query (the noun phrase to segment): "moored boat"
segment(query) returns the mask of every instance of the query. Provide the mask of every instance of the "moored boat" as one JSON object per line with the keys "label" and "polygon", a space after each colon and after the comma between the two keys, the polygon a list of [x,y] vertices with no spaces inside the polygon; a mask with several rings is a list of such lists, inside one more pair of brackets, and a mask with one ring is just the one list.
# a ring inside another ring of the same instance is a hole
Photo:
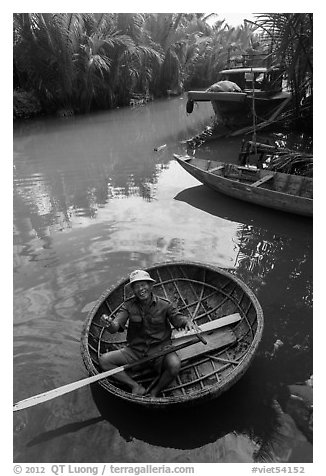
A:
{"label": "moored boat", "polygon": [[193,103],[197,101],[211,101],[216,117],[218,122],[229,127],[238,126],[244,126],[252,123],[253,102],[256,116],[262,121],[269,120],[272,116],[273,120],[281,113],[289,103],[291,98],[291,93],[284,88],[285,83],[282,71],[279,67],[275,66],[268,67],[260,64],[259,66],[250,66],[247,60],[242,66],[225,69],[219,72],[219,81],[210,86],[206,91],[187,91],[187,112],[192,112],[193,108]]}
{"label": "moored boat", "polygon": [[[155,408],[186,406],[213,399],[231,387],[247,370],[257,350],[263,331],[263,314],[260,304],[253,293],[240,279],[217,267],[191,262],[173,262],[157,264],[147,270],[155,281],[154,288],[155,294],[174,302],[183,314],[192,318],[202,330],[208,345],[199,342],[183,349],[179,354],[182,361],[182,367],[177,379],[156,398],[133,395],[113,380],[104,379],[99,381],[100,385],[111,394],[129,402]],[[85,365],[90,375],[95,375],[101,372],[99,364],[99,356],[104,352],[120,348],[126,344],[126,333],[110,334],[103,324],[101,317],[104,313],[113,317],[124,301],[133,296],[126,277],[115,286],[106,291],[99,299],[85,322],[81,340],[81,351]],[[140,369],[132,376],[145,386],[150,387],[155,377],[148,369]],[[173,346],[190,338],[183,332],[173,332]]]}
{"label": "moored boat", "polygon": [[305,216],[313,216],[313,179],[309,177],[266,170],[253,167],[241,166],[234,164],[229,164],[213,160],[208,160],[185,156],[181,156],[174,154],[175,158],[184,169],[202,183],[219,192],[238,199],[271,208]]}

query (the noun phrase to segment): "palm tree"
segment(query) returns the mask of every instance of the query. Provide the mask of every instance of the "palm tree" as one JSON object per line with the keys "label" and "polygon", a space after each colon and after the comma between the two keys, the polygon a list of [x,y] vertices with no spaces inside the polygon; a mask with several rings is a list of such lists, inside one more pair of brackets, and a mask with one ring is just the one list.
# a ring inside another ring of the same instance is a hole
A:
{"label": "palm tree", "polygon": [[109,107],[123,101],[125,92],[130,90],[141,76],[146,81],[151,79],[152,72],[162,60],[161,52],[142,41],[148,40],[141,30],[138,15],[104,14],[59,14],[14,14],[14,54],[16,75],[23,79],[23,88],[35,90],[46,108],[57,109],[61,107],[71,107],[86,112],[93,106]]}
{"label": "palm tree", "polygon": [[147,15],[143,14],[118,14],[116,20],[116,27],[119,32],[129,37],[131,41],[123,48],[117,49],[115,53],[116,63],[115,61],[116,69],[115,73],[117,88],[117,93],[122,103],[129,104],[129,99],[134,91],[145,94],[148,94],[156,71],[159,70],[163,60],[163,53],[159,45],[155,43],[144,28]]}
{"label": "palm tree", "polygon": [[229,65],[230,61],[234,61],[243,54],[247,52],[248,49],[257,38],[253,27],[247,24],[236,28],[229,28],[223,19],[215,23],[212,27],[208,35],[200,38],[198,42],[199,49],[197,58],[193,67],[193,73],[191,79],[191,85],[198,86],[206,86],[210,85],[218,80],[218,73],[223,69]]}
{"label": "palm tree", "polygon": [[186,14],[178,13],[174,13],[164,14],[160,13],[147,15],[146,21],[144,27],[151,39],[161,50],[164,58],[159,73],[159,75],[154,85],[156,92],[161,92],[166,93],[167,90],[181,90],[183,82],[184,69],[188,59],[186,49],[187,40],[189,36],[187,36],[186,28],[189,23]]}
{"label": "palm tree", "polygon": [[269,43],[273,51],[279,62],[283,67],[288,77],[288,81],[293,94],[293,109],[295,118],[302,119],[302,113],[306,114],[311,124],[312,117],[313,68],[313,17],[311,13],[275,13],[271,14],[261,14],[257,16],[256,26],[263,32],[262,36],[265,42]]}
{"label": "palm tree", "polygon": [[122,52],[129,48],[133,47],[133,41],[128,35],[122,34],[117,30],[114,15],[106,14],[93,14],[88,16],[85,31],[79,43],[78,48],[74,56],[74,62],[76,74],[76,102],[83,112],[89,112],[92,107],[99,108],[111,107],[116,104],[117,77],[117,51]]}
{"label": "palm tree", "polygon": [[73,54],[78,42],[74,41],[79,32],[82,19],[81,14],[14,14],[14,58],[16,68],[19,74],[26,78],[24,85],[26,89],[34,89],[43,103],[52,104],[56,107],[67,105],[72,103],[74,77]]}
{"label": "palm tree", "polygon": [[264,51],[264,43],[274,49],[280,62],[285,66],[294,95],[294,104],[297,112],[312,90],[312,14],[260,14],[256,22],[247,22],[239,28],[229,28],[225,21],[217,21],[212,27],[205,21],[214,14],[190,13],[147,14],[109,13],[16,13],[14,17],[14,65],[15,83],[28,91],[34,91],[46,110],[56,110],[63,107],[86,112],[94,108],[108,108],[129,103],[129,99],[134,92],[142,94],[164,94],[168,89],[181,91],[183,87],[190,85],[207,86],[218,80],[217,72],[225,67],[229,60],[249,51],[258,39],[261,43],[260,49]]}

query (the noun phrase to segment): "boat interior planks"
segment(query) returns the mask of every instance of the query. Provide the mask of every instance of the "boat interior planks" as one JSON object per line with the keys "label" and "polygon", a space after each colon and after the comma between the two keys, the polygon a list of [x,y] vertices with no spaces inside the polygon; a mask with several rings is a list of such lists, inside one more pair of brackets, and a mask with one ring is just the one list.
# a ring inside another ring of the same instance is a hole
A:
{"label": "boat interior planks", "polygon": [[260,186],[270,180],[274,178],[274,175],[270,174],[264,176],[253,183],[251,185],[252,187],[256,187]]}
{"label": "boat interior planks", "polygon": [[[224,392],[240,378],[250,365],[262,336],[263,326],[263,312],[257,299],[250,289],[238,278],[224,270],[208,265],[192,262],[172,262],[159,264],[147,269],[154,281],[154,293],[173,302],[183,314],[208,330],[203,332],[207,345],[199,342],[183,349],[179,353],[182,363],[180,373],[174,382],[156,399],[147,395],[142,397],[133,395],[114,380],[104,379],[99,382],[108,392],[130,402],[155,408],[190,405],[214,398]],[[101,296],[88,316],[82,333],[81,350],[85,365],[91,376],[100,372],[99,357],[104,352],[120,348],[126,344],[126,331],[111,335],[101,322],[102,313],[108,314],[113,317],[122,305],[124,300],[133,296],[126,277]],[[133,371],[133,376],[148,389],[155,383],[155,375],[147,368]],[[178,333],[174,332],[173,344],[189,339],[185,334],[178,338]],[[219,328],[219,321],[231,323]]]}

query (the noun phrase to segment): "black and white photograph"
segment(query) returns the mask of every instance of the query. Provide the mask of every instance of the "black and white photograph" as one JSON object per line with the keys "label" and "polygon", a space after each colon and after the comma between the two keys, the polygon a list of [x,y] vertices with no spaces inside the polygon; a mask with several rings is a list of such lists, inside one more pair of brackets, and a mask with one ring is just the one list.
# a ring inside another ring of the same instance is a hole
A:
{"label": "black and white photograph", "polygon": [[[269,472],[312,474],[313,452],[313,150],[313,24],[318,13],[254,13],[269,8],[266,3],[251,9],[246,3],[235,13],[227,13],[227,3],[176,5],[166,14],[164,5],[151,5],[148,10],[103,3],[74,8],[74,13],[52,3],[47,13],[25,12],[35,7],[23,4],[11,14],[13,85],[12,192],[13,257],[12,340],[12,371],[12,465],[14,474],[148,474],[161,473],[203,474],[207,471],[246,475]],[[193,13],[202,7],[215,13]]]}

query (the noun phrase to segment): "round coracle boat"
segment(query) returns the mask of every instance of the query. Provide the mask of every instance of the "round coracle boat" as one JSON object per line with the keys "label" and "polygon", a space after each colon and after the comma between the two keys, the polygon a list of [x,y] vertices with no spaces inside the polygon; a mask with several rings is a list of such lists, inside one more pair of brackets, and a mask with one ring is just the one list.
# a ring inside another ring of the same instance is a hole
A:
{"label": "round coracle boat", "polygon": [[[199,327],[200,336],[205,339],[198,340],[191,332],[172,330],[172,346],[179,348],[178,354],[182,363],[181,369],[175,380],[157,397],[133,395],[120,384],[112,379],[105,378],[99,381],[100,385],[110,393],[124,400],[149,407],[160,408],[181,406],[197,404],[217,397],[235,384],[248,368],[257,350],[263,331],[263,314],[262,309],[255,295],[240,279],[220,268],[193,262],[180,262],[175,261],[156,265],[146,269],[155,281],[153,289],[154,294],[174,303],[182,314],[192,319]],[[101,371],[98,358],[105,352],[118,349],[126,345],[126,330],[112,335],[103,323],[102,314],[114,317],[125,301],[133,297],[128,278],[124,278],[116,285],[103,293],[88,316],[82,332],[81,343],[81,350],[84,363],[90,375],[98,375]],[[151,387],[157,378],[148,365],[144,365],[131,370],[133,378],[147,388]]]}

